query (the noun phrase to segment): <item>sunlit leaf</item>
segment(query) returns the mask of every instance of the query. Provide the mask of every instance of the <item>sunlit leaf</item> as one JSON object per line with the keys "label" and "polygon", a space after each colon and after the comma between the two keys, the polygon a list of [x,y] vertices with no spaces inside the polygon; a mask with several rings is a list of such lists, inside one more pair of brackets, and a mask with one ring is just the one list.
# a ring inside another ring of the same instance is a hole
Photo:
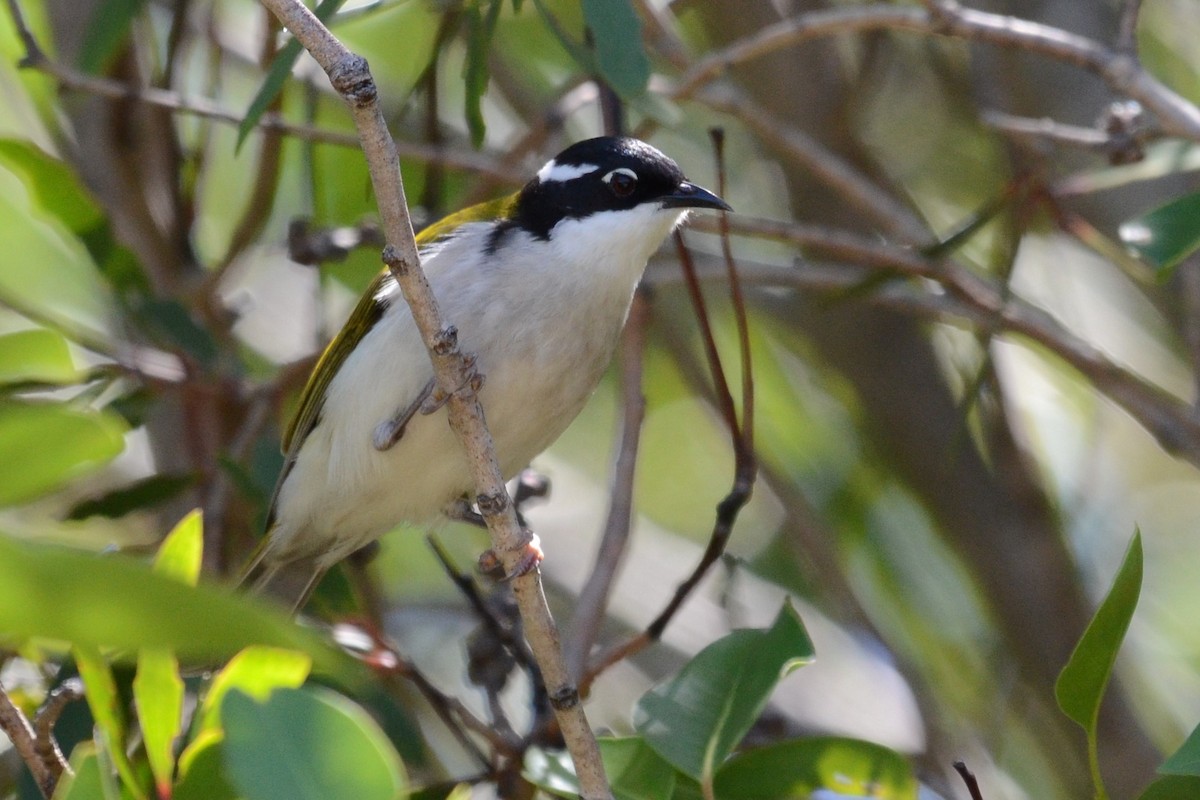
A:
{"label": "sunlit leaf", "polygon": [[650,74],[650,64],[642,41],[641,24],[629,0],[582,0],[582,8],[594,45],[597,66],[603,79],[622,97],[636,97],[644,93]]}
{"label": "sunlit leaf", "polygon": [[283,612],[253,598],[203,583],[194,588],[152,572],[146,564],[118,556],[100,557],[66,549],[32,544],[0,535],[0,638],[18,641],[33,637],[119,649],[126,659],[140,647],[172,648],[183,663],[204,664],[225,660],[246,647],[259,644],[301,651],[311,655],[315,669],[352,688],[370,681],[365,667],[312,631],[295,624]]}
{"label": "sunlit leaf", "polygon": [[220,709],[225,696],[231,690],[236,690],[256,700],[265,701],[276,688],[299,688],[310,673],[312,662],[309,656],[301,652],[269,647],[256,646],[247,648],[236,655],[221,670],[214,679],[200,706],[201,732],[220,728]]}
{"label": "sunlit leaf", "polygon": [[225,733],[223,752],[228,777],[246,800],[324,800],[335,797],[351,797],[357,800],[390,800],[407,795],[402,763],[381,730],[361,707],[326,689],[277,689],[262,703],[238,691],[228,693],[222,705],[221,718]]}
{"label": "sunlit leaf", "polygon": [[53,796],[53,800],[120,800],[120,793],[111,776],[101,766],[94,744],[86,742],[75,747],[71,754],[70,762],[75,777],[65,774],[61,776]]}
{"label": "sunlit leaf", "polygon": [[95,645],[76,642],[72,651],[84,688],[86,699],[96,724],[98,739],[111,759],[127,790],[140,799],[145,796],[125,752],[125,738],[126,722],[122,709],[120,696],[110,666]]}
{"label": "sunlit leaf", "polygon": [[158,797],[169,797],[174,771],[174,746],[182,725],[184,694],[184,686],[174,654],[168,650],[160,648],[143,648],[138,655],[137,671],[133,684],[133,693],[146,754],[155,780]]}
{"label": "sunlit leaf", "polygon": [[124,446],[125,427],[120,418],[110,413],[53,402],[25,402],[11,399],[0,399],[0,505],[10,505],[27,501],[51,491],[103,465],[121,452]]}
{"label": "sunlit leaf", "polygon": [[702,650],[673,678],[650,690],[639,700],[635,712],[634,724],[654,749],[679,770],[699,780],[712,775],[757,719],[779,679],[795,668],[811,661],[815,652],[802,622],[790,603],[785,603],[770,630],[737,630]]}
{"label": "sunlit leaf", "polygon": [[76,503],[65,516],[70,520],[78,520],[95,517],[117,518],[133,512],[150,508],[175,497],[196,483],[196,475],[155,474],[105,493]]}
{"label": "sunlit leaf", "polygon": [[142,9],[145,0],[101,0],[93,8],[87,34],[84,38],[78,57],[78,65],[83,71],[95,74],[101,73],[115,54],[117,47],[126,39],[132,21]]}
{"label": "sunlit leaf", "polygon": [[918,784],[911,766],[903,756],[880,745],[853,739],[833,737],[820,737],[785,741],[737,754],[718,770],[714,784],[717,797],[726,800],[774,800],[787,797],[810,797],[822,789],[831,794],[873,798],[873,800],[917,800]]}
{"label": "sunlit leaf", "polygon": [[1066,715],[1082,727],[1087,735],[1090,767],[1098,798],[1106,796],[1099,770],[1097,750],[1097,725],[1100,703],[1107,685],[1119,650],[1137,604],[1142,583],[1143,559],[1140,532],[1135,532],[1113,584],[1088,626],[1055,683],[1055,695],[1059,706]]}
{"label": "sunlit leaf", "polygon": [[234,800],[239,796],[225,777],[222,748],[223,734],[215,730],[201,734],[194,738],[179,760],[179,778],[173,789],[172,800]]}
{"label": "sunlit leaf", "polygon": [[1200,247],[1200,191],[1176,199],[1147,213],[1124,222],[1119,228],[1118,233],[1121,239],[1133,252],[1156,268],[1161,279],[1165,279],[1181,261]]}
{"label": "sunlit leaf", "polygon": [[198,509],[187,514],[164,539],[155,556],[153,568],[156,573],[173,578],[191,586],[197,585],[201,569],[203,553],[203,513]]}
{"label": "sunlit leaf", "polygon": [[45,329],[31,329],[0,335],[0,384],[26,383],[69,384],[77,381],[80,376],[69,351],[66,339],[56,331]]}
{"label": "sunlit leaf", "polygon": [[[276,55],[263,82],[238,127],[235,149],[239,149],[250,132],[255,128],[265,112],[271,106],[282,91],[303,48],[298,40],[290,39]],[[313,12],[318,19],[326,22],[346,0],[320,0]]]}
{"label": "sunlit leaf", "polygon": [[1159,767],[1159,773],[1166,775],[1196,776],[1200,778],[1200,726],[1196,726],[1183,744]]}

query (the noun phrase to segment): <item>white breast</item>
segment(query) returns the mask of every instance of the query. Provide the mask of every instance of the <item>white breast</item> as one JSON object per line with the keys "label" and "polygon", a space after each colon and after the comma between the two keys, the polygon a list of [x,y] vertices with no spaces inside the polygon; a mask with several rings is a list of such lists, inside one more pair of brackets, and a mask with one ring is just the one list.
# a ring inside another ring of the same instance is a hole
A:
{"label": "white breast", "polygon": [[[458,327],[463,351],[476,354],[485,382],[480,395],[505,477],[513,475],[556,439],[581,410],[611,358],[635,286],[648,258],[681,216],[680,212],[640,208],[561,222],[543,242],[518,229],[507,230],[493,255],[480,260],[492,223],[471,224],[430,255],[423,264],[445,318]],[[425,521],[471,487],[464,455],[443,411],[414,418],[395,447],[380,453],[371,444],[374,428],[412,400],[432,376],[432,369],[411,317],[394,284],[388,283],[389,309],[339,369],[329,388],[319,421],[306,440],[278,495],[269,560],[279,561],[318,554],[323,566],[331,565],[399,523]]]}

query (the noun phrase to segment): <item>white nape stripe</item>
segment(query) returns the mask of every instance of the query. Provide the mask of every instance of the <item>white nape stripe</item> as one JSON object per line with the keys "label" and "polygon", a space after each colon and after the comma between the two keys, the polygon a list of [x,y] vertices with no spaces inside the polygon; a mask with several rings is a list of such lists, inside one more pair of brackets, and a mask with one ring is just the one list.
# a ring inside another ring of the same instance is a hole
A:
{"label": "white nape stripe", "polygon": [[537,173],[537,177],[540,183],[551,182],[565,182],[599,170],[598,166],[590,164],[571,165],[567,164],[558,164],[553,158],[543,166]]}

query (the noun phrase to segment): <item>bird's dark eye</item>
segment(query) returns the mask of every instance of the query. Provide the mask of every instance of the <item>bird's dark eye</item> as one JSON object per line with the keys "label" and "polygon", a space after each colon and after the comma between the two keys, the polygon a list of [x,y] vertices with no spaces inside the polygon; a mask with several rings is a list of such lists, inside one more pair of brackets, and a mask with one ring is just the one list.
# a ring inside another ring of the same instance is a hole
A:
{"label": "bird's dark eye", "polygon": [[624,198],[629,196],[635,191],[637,184],[637,176],[633,171],[626,168],[618,168],[605,175],[603,179],[609,186],[615,195],[620,198]]}

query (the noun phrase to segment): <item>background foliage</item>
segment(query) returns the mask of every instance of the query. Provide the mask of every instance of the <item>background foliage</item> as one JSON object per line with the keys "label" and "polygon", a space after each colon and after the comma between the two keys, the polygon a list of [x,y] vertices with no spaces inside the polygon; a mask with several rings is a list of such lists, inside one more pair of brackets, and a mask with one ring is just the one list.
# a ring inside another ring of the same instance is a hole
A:
{"label": "background foliage", "polygon": [[[949,764],[960,757],[977,773],[987,799],[1084,795],[1198,797],[1200,682],[1194,521],[1200,513],[1200,271],[1195,186],[1200,22],[1187,0],[1115,3],[989,1],[978,17],[941,6],[851,2],[325,1],[317,9],[341,39],[369,59],[400,147],[408,194],[425,220],[512,189],[565,143],[623,125],[670,153],[698,183],[717,184],[708,128],[723,127],[734,252],[749,289],[760,478],[718,570],[654,645],[598,676],[588,702],[620,797],[787,797],[815,791],[912,798],[917,780],[944,796],[966,796]],[[325,584],[313,613],[379,625],[412,663],[362,665],[317,633],[213,586],[252,547],[279,464],[278,435],[318,350],[379,266],[372,197],[347,114],[323,75],[251,0],[10,0],[0,18],[0,636],[0,685],[26,715],[54,707],[58,740],[76,770],[62,797],[361,797],[465,795],[572,789],[569,768],[542,726],[546,708],[485,629],[418,530],[397,530],[368,565],[358,561]],[[700,556],[734,462],[703,363],[700,334],[674,255],[665,251],[647,271],[642,420],[628,378],[614,370],[577,423],[535,465],[552,479],[549,498],[526,508],[549,553],[545,569],[574,664],[586,662],[587,613],[599,613],[604,648],[646,625]],[[630,546],[609,601],[583,593],[607,519],[621,531],[619,453],[636,461]],[[711,219],[684,235],[706,285],[716,340],[728,366],[739,350]],[[446,525],[437,534],[452,563],[469,564],[486,543],[478,531]],[[38,796],[13,747],[0,752],[0,795]],[[983,24],[1007,15],[1046,26],[1007,40]],[[1114,88],[1117,66],[1142,72],[1123,91]],[[57,706],[74,695],[81,674],[88,701]],[[21,39],[17,7],[40,50]],[[780,669],[817,657],[786,679]]]}

